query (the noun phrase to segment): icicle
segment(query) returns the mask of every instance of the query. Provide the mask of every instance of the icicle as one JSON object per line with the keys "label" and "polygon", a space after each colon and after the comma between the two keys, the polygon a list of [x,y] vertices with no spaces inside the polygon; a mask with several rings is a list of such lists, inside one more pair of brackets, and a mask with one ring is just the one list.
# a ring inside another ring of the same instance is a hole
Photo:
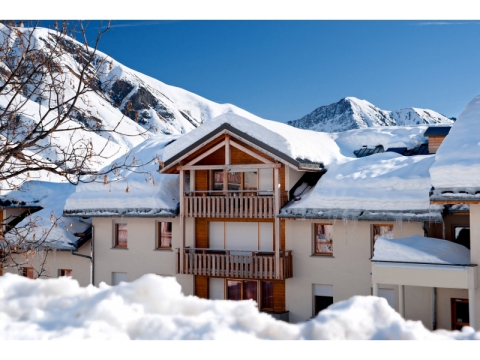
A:
{"label": "icicle", "polygon": [[50,218],[50,222],[53,224],[55,220],[55,217],[52,211]]}
{"label": "icicle", "polygon": [[126,193],[129,193],[130,191],[128,184],[126,188]]}
{"label": "icicle", "polygon": [[108,175],[106,174],[105,173],[103,183],[104,185],[108,184]]}

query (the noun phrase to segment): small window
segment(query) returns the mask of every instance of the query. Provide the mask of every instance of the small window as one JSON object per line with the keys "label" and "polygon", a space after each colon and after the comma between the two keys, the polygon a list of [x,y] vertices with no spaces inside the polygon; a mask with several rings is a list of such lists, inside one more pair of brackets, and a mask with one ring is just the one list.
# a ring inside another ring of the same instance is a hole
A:
{"label": "small window", "polygon": [[333,297],[329,296],[321,296],[315,295],[314,298],[314,307],[315,315],[318,315],[319,312],[327,308],[331,305],[333,304]]}
{"label": "small window", "polygon": [[262,310],[268,310],[273,311],[274,303],[273,286],[273,282],[263,281],[265,282],[262,282],[261,300],[261,304]]}
{"label": "small window", "polygon": [[157,248],[162,249],[171,249],[172,245],[172,222],[159,222],[158,225],[158,239]]}
{"label": "small window", "polygon": [[72,270],[70,269],[60,269],[59,272],[59,276],[62,277],[72,277]]}
{"label": "small window", "polygon": [[22,276],[26,277],[30,279],[34,279],[34,269],[31,267],[23,267],[22,270]]}
{"label": "small window", "polygon": [[226,298],[229,300],[246,300],[251,299],[261,304],[261,309],[265,311],[273,311],[274,304],[273,281],[241,280],[226,279]]}
{"label": "small window", "polygon": [[372,236],[372,245],[371,252],[373,257],[373,252],[375,243],[378,238],[380,237],[384,237],[390,239],[394,238],[393,237],[393,225],[389,224],[385,225],[373,225]]}
{"label": "small window", "polygon": [[333,225],[329,224],[314,224],[314,255],[322,255],[333,256]]}
{"label": "small window", "polygon": [[115,225],[115,247],[122,248],[127,248],[127,241],[128,235],[127,224],[123,223],[118,223],[116,224]]}

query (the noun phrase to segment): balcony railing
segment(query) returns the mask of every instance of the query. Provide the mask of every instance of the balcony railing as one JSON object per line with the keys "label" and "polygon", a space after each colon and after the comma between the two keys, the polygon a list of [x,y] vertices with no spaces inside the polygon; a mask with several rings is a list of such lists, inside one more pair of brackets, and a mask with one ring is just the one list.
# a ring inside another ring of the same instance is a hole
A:
{"label": "balcony railing", "polygon": [[[196,191],[185,194],[184,200],[185,210],[185,216],[190,217],[217,217],[221,218],[225,217],[232,218],[274,218],[275,200],[274,201],[273,191],[223,191]],[[285,191],[280,198],[280,208],[288,201],[288,196]]]}
{"label": "balcony railing", "polygon": [[[197,249],[187,248],[182,255],[178,248],[176,259],[176,273],[206,276],[258,279],[278,279],[282,280],[293,277],[292,264],[292,251],[280,252],[280,271],[278,278],[275,270],[276,268],[275,253],[271,252],[260,252],[225,250]],[[184,256],[183,267],[183,272],[180,268],[180,256]]]}

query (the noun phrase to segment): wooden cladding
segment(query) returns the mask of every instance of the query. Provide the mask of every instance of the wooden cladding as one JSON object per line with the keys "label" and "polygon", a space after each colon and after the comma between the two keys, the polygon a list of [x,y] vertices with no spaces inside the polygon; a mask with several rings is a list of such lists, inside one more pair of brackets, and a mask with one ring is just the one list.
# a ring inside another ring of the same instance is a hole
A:
{"label": "wooden cladding", "polygon": [[[260,253],[250,252],[243,255],[233,255],[228,251],[206,251],[190,249],[185,249],[182,255],[178,250],[176,262],[177,263],[176,270],[177,273],[202,276],[227,277],[250,279],[277,279],[281,280],[293,277],[292,255],[292,251],[287,251],[280,254],[279,274],[276,274],[275,267],[276,269],[275,255],[264,255]],[[180,268],[180,256],[184,257],[183,261],[184,267],[182,272]]]}
{"label": "wooden cladding", "polygon": [[207,277],[203,276],[195,276],[194,278],[195,296],[199,297],[200,298],[208,299],[209,297],[209,282]]}
{"label": "wooden cladding", "polygon": [[428,139],[428,151],[430,154],[435,153],[436,153],[438,149],[442,143],[445,138],[445,136],[429,136]]}

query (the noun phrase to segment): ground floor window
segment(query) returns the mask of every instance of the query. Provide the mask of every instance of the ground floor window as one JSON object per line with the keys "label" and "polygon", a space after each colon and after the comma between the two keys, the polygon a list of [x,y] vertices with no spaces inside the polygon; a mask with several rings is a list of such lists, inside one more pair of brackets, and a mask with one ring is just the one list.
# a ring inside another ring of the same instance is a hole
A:
{"label": "ground floor window", "polygon": [[451,298],[451,302],[452,322],[452,330],[461,330],[465,326],[469,326],[469,304],[468,299]]}
{"label": "ground floor window", "polygon": [[33,279],[34,279],[34,269],[31,267],[24,267],[23,266],[21,275],[28,278]]}
{"label": "ground floor window", "polygon": [[316,316],[320,311],[321,311],[327,308],[331,305],[333,304],[333,297],[331,296],[316,296],[318,295],[314,296],[314,311]]}
{"label": "ground floor window", "polygon": [[60,269],[59,271],[59,275],[60,277],[64,276],[68,277],[72,277],[72,270],[70,269]]}
{"label": "ground floor window", "polygon": [[273,311],[274,300],[273,297],[273,282],[269,281],[243,280],[230,279],[226,279],[226,299],[231,300],[246,300],[251,299],[260,304],[261,310]]}

